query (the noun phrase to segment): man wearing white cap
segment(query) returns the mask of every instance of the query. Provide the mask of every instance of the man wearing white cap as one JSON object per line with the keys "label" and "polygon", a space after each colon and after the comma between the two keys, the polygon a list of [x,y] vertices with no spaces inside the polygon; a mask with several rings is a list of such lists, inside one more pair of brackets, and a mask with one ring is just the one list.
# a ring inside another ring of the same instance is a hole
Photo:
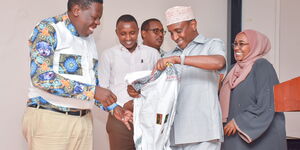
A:
{"label": "man wearing white cap", "polygon": [[175,118],[170,137],[172,149],[177,150],[219,150],[223,136],[222,124],[220,107],[218,99],[218,86],[219,74],[225,72],[226,68],[226,57],[223,40],[217,39],[209,39],[198,33],[197,28],[197,23],[193,14],[191,7],[177,6],[167,10],[165,14],[167,22],[167,27],[173,41],[177,42],[177,47],[173,51],[166,54],[165,57],[159,60],[156,65],[156,70],[164,70],[168,62],[176,65],[181,74],[180,87],[178,98]]}

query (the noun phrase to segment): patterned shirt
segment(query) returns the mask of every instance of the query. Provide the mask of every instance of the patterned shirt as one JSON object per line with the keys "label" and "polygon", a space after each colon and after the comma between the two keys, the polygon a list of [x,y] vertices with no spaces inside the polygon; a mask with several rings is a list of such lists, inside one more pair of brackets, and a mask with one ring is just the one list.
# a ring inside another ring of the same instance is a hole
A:
{"label": "patterned shirt", "polygon": [[[67,39],[60,38],[64,36],[59,34],[56,29],[55,25],[59,23],[65,25],[60,28],[66,28],[71,33],[70,35],[80,40],[85,39],[80,37],[77,31],[66,13],[64,14],[46,19],[41,21],[34,29],[32,34],[29,40],[30,56],[31,59],[30,70],[31,83],[34,88],[37,88],[60,97],[75,99],[75,100],[90,101],[94,100],[94,96],[95,86],[99,84],[97,74],[97,68],[98,60],[94,58],[93,61],[92,73],[95,79],[95,83],[80,82],[86,80],[80,78],[83,78],[84,69],[85,69],[83,65],[87,66],[85,61],[88,61],[79,54],[59,54],[59,60],[55,61],[56,57],[55,56],[61,49],[57,50],[58,44],[64,45],[64,40],[69,40]],[[63,111],[69,111],[73,108],[52,104],[41,96],[32,96],[32,94],[29,94],[29,99],[26,105],[39,105],[46,107],[56,108]],[[97,101],[94,103],[101,108],[103,106]],[[55,67],[58,67],[57,71],[55,71]]]}

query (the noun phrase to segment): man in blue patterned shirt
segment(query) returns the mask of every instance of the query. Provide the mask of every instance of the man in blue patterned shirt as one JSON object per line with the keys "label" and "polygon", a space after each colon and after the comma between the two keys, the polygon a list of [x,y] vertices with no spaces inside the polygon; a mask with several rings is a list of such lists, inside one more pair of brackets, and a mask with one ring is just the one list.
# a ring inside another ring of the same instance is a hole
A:
{"label": "man in blue patterned shirt", "polygon": [[[68,150],[92,150],[93,133],[92,132],[92,117],[90,110],[94,104],[107,111],[112,111],[116,105],[116,96],[109,90],[99,86],[97,71],[98,57],[95,42],[91,35],[99,24],[103,9],[103,0],[68,0],[68,11],[61,15],[42,20],[34,29],[29,41],[30,53],[30,71],[31,82],[29,90],[29,99],[27,102],[27,108],[23,120],[23,133],[28,143],[29,149],[36,149],[43,150],[48,149],[55,150],[59,149]],[[119,110],[113,113],[116,118],[122,121],[125,125],[129,126],[128,122],[130,114],[130,112]]]}

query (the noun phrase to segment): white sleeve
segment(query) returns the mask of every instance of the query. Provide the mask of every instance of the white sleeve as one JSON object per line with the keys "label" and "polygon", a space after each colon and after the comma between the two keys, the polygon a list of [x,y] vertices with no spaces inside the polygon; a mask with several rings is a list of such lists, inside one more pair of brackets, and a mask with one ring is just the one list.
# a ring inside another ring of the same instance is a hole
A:
{"label": "white sleeve", "polygon": [[[210,46],[209,55],[220,55],[224,57],[227,62],[226,55],[225,46],[223,41],[219,39],[212,39],[211,44],[210,42]],[[227,63],[226,61],[226,66],[219,70],[218,69],[218,73],[224,74],[226,73]]]}
{"label": "white sleeve", "polygon": [[111,66],[110,61],[111,58],[109,58],[109,53],[106,51],[104,51],[100,58],[99,63],[99,83],[101,87],[105,88],[109,88],[110,73],[111,69],[110,71]]}
{"label": "white sleeve", "polygon": [[157,51],[156,50],[153,54],[153,55],[152,59],[153,57],[152,62],[152,66],[154,67],[157,62],[161,57],[160,53]]}

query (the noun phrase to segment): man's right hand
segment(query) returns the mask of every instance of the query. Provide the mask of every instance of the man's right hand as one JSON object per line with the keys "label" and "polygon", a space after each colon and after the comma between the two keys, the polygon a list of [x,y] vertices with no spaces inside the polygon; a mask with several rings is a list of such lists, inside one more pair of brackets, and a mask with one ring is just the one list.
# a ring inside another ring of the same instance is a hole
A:
{"label": "man's right hand", "polygon": [[166,69],[168,65],[167,65],[168,63],[175,64],[180,64],[180,60],[181,61],[179,56],[169,56],[171,57],[167,57],[159,59],[156,64],[152,71],[152,75],[156,70],[160,70],[161,71]]}
{"label": "man's right hand", "polygon": [[127,87],[127,91],[129,95],[130,96],[134,98],[139,98],[140,96],[140,92],[136,91],[133,87],[132,85],[128,85]]}
{"label": "man's right hand", "polygon": [[97,86],[96,87],[94,98],[99,101],[100,101],[101,104],[105,107],[109,106],[117,101],[117,97],[108,89]]}
{"label": "man's right hand", "polygon": [[114,117],[120,121],[126,126],[128,130],[132,130],[131,129],[130,123],[133,123],[133,114],[132,112],[128,110],[124,110],[121,106],[117,106],[113,111],[113,113]]}

